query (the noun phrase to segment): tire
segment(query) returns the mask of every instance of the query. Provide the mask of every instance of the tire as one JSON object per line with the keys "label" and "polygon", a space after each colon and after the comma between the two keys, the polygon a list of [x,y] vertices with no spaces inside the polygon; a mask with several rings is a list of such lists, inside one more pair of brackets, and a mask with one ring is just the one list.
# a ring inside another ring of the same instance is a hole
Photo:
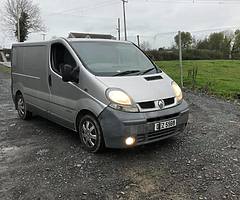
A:
{"label": "tire", "polygon": [[32,117],[32,113],[27,110],[27,107],[24,99],[22,94],[18,94],[16,100],[16,106],[18,113],[19,117],[24,120],[28,120]]}
{"label": "tire", "polygon": [[101,152],[105,147],[104,142],[103,136],[100,125],[99,124],[97,120],[94,116],[87,114],[81,118],[79,123],[78,124],[78,131],[81,142],[86,150],[93,153]]}

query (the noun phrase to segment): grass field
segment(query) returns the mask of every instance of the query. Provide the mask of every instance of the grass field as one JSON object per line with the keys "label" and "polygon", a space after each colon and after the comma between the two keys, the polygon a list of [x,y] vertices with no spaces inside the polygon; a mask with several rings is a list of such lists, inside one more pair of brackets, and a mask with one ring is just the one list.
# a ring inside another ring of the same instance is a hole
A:
{"label": "grass field", "polygon": [[[183,61],[184,85],[185,87],[193,89],[197,89],[213,95],[219,96],[230,99],[234,99],[239,98],[240,92],[240,60],[199,60],[197,61]],[[180,83],[180,75],[179,61],[159,61],[155,63],[165,72],[177,82]],[[197,69],[197,75],[195,79],[193,79],[192,72],[194,68]]]}
{"label": "grass field", "polygon": [[3,66],[0,64],[0,72],[10,73],[11,71],[11,69],[7,67]]}
{"label": "grass field", "polygon": [[[209,94],[215,95],[229,99],[234,99],[239,98],[240,92],[240,61],[218,60],[200,60],[198,61],[183,61],[184,82],[184,86],[191,89],[195,89],[200,90]],[[180,83],[179,72],[180,74],[179,65],[179,61],[159,61],[156,62],[159,67],[177,82]],[[199,69],[194,83],[191,72],[195,66]],[[0,72],[10,72],[10,68],[5,67],[0,65]]]}

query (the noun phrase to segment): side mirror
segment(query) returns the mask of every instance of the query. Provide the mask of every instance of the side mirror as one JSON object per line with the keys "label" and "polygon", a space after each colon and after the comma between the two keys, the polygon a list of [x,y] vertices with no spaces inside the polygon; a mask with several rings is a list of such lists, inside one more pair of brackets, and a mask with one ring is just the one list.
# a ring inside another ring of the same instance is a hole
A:
{"label": "side mirror", "polygon": [[79,67],[76,67],[74,68],[70,65],[66,64],[61,67],[62,77],[62,81],[65,82],[71,81],[77,83],[79,83]]}
{"label": "side mirror", "polygon": [[63,65],[61,69],[62,77],[62,81],[65,82],[72,81],[72,66],[71,66],[67,64]]}

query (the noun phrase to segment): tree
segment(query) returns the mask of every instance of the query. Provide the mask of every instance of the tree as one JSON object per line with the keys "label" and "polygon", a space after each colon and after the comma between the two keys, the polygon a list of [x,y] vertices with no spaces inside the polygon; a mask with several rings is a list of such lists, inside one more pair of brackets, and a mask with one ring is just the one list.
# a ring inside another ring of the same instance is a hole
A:
{"label": "tree", "polygon": [[197,40],[193,35],[192,39],[192,43],[191,47],[194,49],[196,49],[197,45]]}
{"label": "tree", "polygon": [[234,38],[234,34],[231,32],[221,32],[217,33],[214,33],[210,34],[208,41],[209,45],[209,49],[212,50],[221,51],[224,55],[225,58],[229,58],[231,54],[231,43]]}
{"label": "tree", "polygon": [[[29,18],[27,14],[28,13],[22,12],[19,20],[20,37],[20,42],[25,42],[23,41],[27,40],[29,32],[28,33],[29,27]],[[16,27],[15,36],[18,37],[18,24],[16,24]]]}
{"label": "tree", "polygon": [[198,40],[197,43],[196,48],[199,49],[209,49],[209,46],[208,39],[206,38],[202,40]]}
{"label": "tree", "polygon": [[224,43],[224,33],[222,32],[218,32],[220,33],[211,33],[208,40],[209,48],[211,50],[217,50],[221,51],[223,49]]}
{"label": "tree", "polygon": [[196,47],[198,49],[206,49],[221,52],[224,58],[231,58],[232,48],[232,42],[234,39],[234,33],[231,31],[227,31],[223,32],[211,33],[208,38],[207,36],[205,39],[201,40],[198,41]]}
{"label": "tree", "polygon": [[[193,41],[193,37],[192,37],[191,33],[187,32],[181,32],[181,40],[182,46],[185,50],[186,49],[190,48]],[[179,35],[177,34],[174,38],[176,45],[179,46]]]}
{"label": "tree", "polygon": [[232,53],[232,57],[235,59],[240,59],[240,30],[236,30],[235,33],[234,39],[233,42]]}
{"label": "tree", "polygon": [[222,50],[224,54],[226,57],[227,58],[231,59],[232,57],[232,42],[234,41],[235,35],[232,31],[225,31],[224,34],[223,49],[224,50]]}
{"label": "tree", "polygon": [[33,0],[6,0],[5,5],[4,3],[3,13],[2,13],[4,24],[7,28],[10,31],[15,34],[16,38],[17,36],[18,28],[18,20],[19,18],[20,36],[20,41],[25,41],[30,33],[33,32],[45,31],[45,27],[42,22],[40,15],[40,10],[38,6],[31,1]]}

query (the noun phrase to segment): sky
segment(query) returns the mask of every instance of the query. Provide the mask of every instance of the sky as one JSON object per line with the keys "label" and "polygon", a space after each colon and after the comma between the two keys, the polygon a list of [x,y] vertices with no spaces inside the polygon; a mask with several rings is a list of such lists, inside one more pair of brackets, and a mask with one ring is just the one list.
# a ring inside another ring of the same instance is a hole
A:
{"label": "sky", "polygon": [[[148,41],[153,48],[168,47],[174,44],[174,38],[178,30],[191,32],[198,40],[213,32],[228,30],[234,30],[240,27],[240,0],[129,0],[126,4],[128,40],[132,41],[136,43],[136,35],[140,35],[140,42]],[[34,0],[32,1],[40,6],[43,23],[47,26],[46,39],[50,39],[54,37],[67,37],[68,33],[72,31],[81,32],[87,32],[111,34],[117,37],[117,18],[121,18],[121,25],[123,25],[122,2],[121,0]],[[14,38],[10,38],[6,32],[0,26],[0,46],[8,47],[14,42]],[[34,33],[29,36],[29,41],[38,41],[43,39],[41,33]],[[0,0],[0,8],[3,4],[4,0]],[[121,35],[123,39],[123,26],[121,28]]]}

